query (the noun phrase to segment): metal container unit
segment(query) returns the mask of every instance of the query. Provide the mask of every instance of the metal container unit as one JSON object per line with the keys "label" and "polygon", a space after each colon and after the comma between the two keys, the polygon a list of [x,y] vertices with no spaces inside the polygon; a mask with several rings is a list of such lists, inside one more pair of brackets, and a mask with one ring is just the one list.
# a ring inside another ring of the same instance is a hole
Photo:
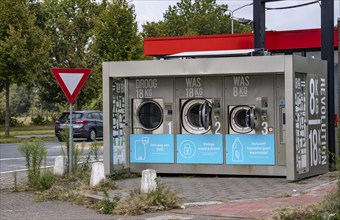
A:
{"label": "metal container unit", "polygon": [[126,152],[126,167],[132,172],[139,172],[150,167],[161,173],[253,175],[286,176],[289,181],[328,172],[327,145],[327,107],[326,62],[297,56],[285,55],[283,56],[264,56],[186,59],[118,62],[107,62],[103,64],[104,130],[104,166],[107,174],[114,172],[115,143],[112,139],[113,103],[114,97],[111,89],[118,78],[124,78],[125,90],[125,124],[123,140]]}

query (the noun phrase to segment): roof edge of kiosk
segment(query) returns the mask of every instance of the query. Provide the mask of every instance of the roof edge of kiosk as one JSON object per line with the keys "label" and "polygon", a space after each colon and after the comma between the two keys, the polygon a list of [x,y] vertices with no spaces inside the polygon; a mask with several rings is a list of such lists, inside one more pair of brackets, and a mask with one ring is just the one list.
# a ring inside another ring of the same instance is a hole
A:
{"label": "roof edge of kiosk", "polygon": [[[222,50],[229,50],[254,48],[254,40],[253,33],[244,33],[240,34],[218,34],[212,35],[190,36],[176,36],[170,37],[148,38],[144,38],[144,55],[148,56],[161,57],[187,51],[199,51]],[[303,49],[310,50],[319,50],[321,47],[321,28],[314,29],[291,30],[281,31],[265,31],[266,39],[266,49],[271,52],[288,51],[298,51]],[[334,31],[334,41],[333,43],[334,47],[338,47],[338,30],[335,26]]]}
{"label": "roof edge of kiosk", "polygon": [[[140,77],[167,76],[208,75],[235,74],[245,73],[252,74],[270,72],[270,73],[277,72],[284,72],[285,58],[287,56],[293,56],[291,55],[280,55],[278,56],[265,56],[233,57],[204,58],[186,59],[155,60],[141,61],[128,61],[106,62],[102,65],[106,65],[108,73],[108,77]],[[247,65],[242,65],[242,63],[247,63]]]}

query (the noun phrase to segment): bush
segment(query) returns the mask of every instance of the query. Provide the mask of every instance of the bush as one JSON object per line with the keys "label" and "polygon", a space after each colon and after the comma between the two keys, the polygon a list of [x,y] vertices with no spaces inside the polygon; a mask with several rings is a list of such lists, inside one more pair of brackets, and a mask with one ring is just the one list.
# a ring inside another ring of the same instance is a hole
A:
{"label": "bush", "polygon": [[[15,117],[11,116],[10,119],[10,127],[14,127],[20,125],[20,123]],[[5,111],[1,111],[0,109],[0,125],[5,125]]]}
{"label": "bush", "polygon": [[33,117],[32,120],[32,124],[35,125],[45,125],[47,122],[43,116],[39,115],[37,117]]}
{"label": "bush", "polygon": [[[19,145],[18,147],[18,151],[25,157],[26,167],[28,171],[28,182],[30,186],[36,189],[40,188],[44,188],[45,185],[46,179],[52,179],[49,177],[45,176],[41,177],[41,166],[43,161],[47,162],[46,161],[46,154],[47,154],[45,146],[43,142],[23,142],[25,143]],[[44,186],[41,186],[41,184],[44,185]]]}

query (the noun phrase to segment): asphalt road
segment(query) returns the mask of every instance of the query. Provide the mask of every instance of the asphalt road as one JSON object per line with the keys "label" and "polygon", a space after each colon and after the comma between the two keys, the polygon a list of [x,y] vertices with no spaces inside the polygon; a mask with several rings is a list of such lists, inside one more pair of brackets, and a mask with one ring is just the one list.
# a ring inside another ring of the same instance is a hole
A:
{"label": "asphalt road", "polygon": [[[17,142],[13,144],[0,144],[0,174],[2,174],[17,171],[26,169],[25,163],[25,159],[21,153],[17,149],[19,145]],[[52,141],[44,142],[47,151],[46,166],[50,166],[54,165],[55,158],[60,155],[62,155],[62,146],[65,150],[66,146],[65,142]],[[85,148],[83,157],[87,155],[89,151],[89,146],[92,142],[85,142]],[[99,159],[102,159],[103,150],[99,150]],[[80,147],[83,142],[79,141],[74,143]],[[45,166],[45,164],[42,165]]]}

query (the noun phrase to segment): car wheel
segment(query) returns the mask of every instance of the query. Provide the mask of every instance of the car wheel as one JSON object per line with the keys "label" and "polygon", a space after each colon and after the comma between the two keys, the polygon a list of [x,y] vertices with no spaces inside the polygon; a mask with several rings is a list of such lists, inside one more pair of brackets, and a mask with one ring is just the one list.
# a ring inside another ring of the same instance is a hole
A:
{"label": "car wheel", "polygon": [[91,129],[88,134],[88,138],[86,138],[90,141],[94,141],[96,138],[96,131],[93,129]]}

